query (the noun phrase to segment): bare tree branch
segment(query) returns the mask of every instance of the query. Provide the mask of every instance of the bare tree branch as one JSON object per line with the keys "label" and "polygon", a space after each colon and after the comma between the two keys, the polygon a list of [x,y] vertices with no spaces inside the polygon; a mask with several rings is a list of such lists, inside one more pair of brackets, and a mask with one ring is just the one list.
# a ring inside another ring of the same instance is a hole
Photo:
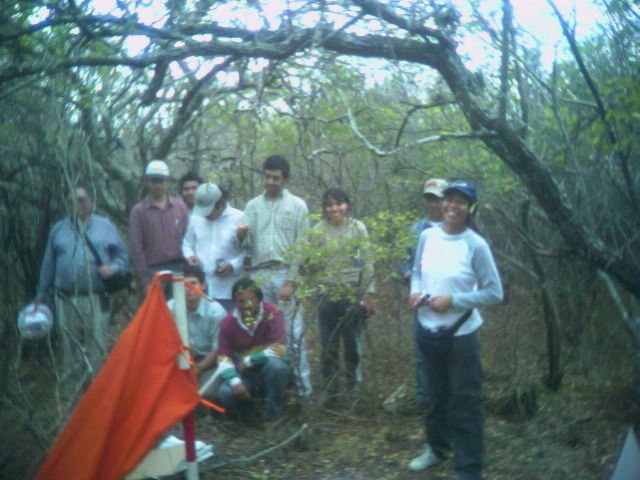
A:
{"label": "bare tree branch", "polygon": [[404,117],[400,127],[396,136],[395,144],[395,148],[399,148],[401,138],[403,134],[405,128],[412,114],[419,110],[435,108],[437,107],[454,104],[450,101],[442,101],[440,102],[435,102],[428,105],[413,105]]}
{"label": "bare tree branch", "polygon": [[502,37],[502,49],[501,56],[500,79],[499,112],[499,118],[506,122],[509,85],[510,40],[513,35],[513,8],[509,0],[503,0]]}
{"label": "bare tree branch", "polygon": [[515,221],[511,219],[505,211],[494,205],[486,203],[482,206],[498,216],[516,235],[529,249],[537,254],[549,257],[571,257],[572,255],[571,251],[567,249],[549,249],[540,245],[531,238]]}
{"label": "bare tree branch", "polygon": [[347,116],[349,120],[349,125],[354,133],[372,153],[379,157],[392,156],[409,149],[423,144],[440,142],[455,139],[480,139],[489,134],[473,133],[454,133],[442,134],[425,137],[409,143],[387,151],[382,150],[373,145],[364,134],[360,131],[355,118],[350,108],[345,101],[345,106],[347,110]]}

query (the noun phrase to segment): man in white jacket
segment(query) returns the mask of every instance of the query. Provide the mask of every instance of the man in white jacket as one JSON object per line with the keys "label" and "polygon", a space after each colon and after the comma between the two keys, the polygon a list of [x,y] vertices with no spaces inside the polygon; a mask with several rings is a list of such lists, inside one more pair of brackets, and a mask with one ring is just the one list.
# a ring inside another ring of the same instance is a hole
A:
{"label": "man in white jacket", "polygon": [[245,252],[233,245],[237,229],[243,216],[243,212],[227,204],[227,192],[222,190],[215,183],[205,183],[198,187],[195,197],[195,204],[188,228],[182,244],[183,255],[190,264],[199,264],[204,270],[208,287],[208,294],[222,305],[227,311],[233,308],[231,290],[234,283],[241,278]]}

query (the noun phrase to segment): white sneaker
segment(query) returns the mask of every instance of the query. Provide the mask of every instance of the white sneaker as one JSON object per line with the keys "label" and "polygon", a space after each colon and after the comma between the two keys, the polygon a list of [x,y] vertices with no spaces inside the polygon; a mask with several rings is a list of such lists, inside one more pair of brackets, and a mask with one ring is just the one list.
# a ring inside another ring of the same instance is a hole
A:
{"label": "white sneaker", "polygon": [[414,458],[408,465],[409,470],[416,471],[420,471],[443,461],[443,459],[434,453],[430,446],[428,444],[425,450],[421,455]]}

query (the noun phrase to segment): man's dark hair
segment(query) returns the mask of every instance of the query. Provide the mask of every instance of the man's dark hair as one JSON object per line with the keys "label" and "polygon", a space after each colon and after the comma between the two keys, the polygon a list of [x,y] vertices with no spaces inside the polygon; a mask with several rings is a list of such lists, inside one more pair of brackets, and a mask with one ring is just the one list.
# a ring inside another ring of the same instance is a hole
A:
{"label": "man's dark hair", "polygon": [[281,171],[284,178],[288,179],[290,175],[290,167],[288,161],[281,155],[272,155],[267,158],[263,165],[263,171],[268,170],[277,170]]}
{"label": "man's dark hair", "polygon": [[200,283],[205,284],[206,282],[205,278],[205,274],[203,270],[199,265],[195,264],[185,264],[183,268],[183,277],[194,277],[198,279]]}
{"label": "man's dark hair", "polygon": [[191,181],[195,181],[199,183],[197,184],[202,184],[203,180],[200,176],[193,172],[188,172],[179,179],[178,185],[179,191],[182,191],[183,186],[185,182]]}
{"label": "man's dark hair", "polygon": [[262,290],[254,280],[245,278],[239,280],[233,285],[232,290],[232,299],[235,301],[237,295],[244,291],[248,289],[253,290],[258,300],[263,301],[263,294]]}

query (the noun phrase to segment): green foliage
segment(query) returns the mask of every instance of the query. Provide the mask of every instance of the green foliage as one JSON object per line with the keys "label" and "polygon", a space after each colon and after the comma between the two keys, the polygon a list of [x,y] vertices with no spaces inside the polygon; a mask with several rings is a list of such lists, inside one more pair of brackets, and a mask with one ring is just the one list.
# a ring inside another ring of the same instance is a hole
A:
{"label": "green foliage", "polygon": [[[301,262],[303,274],[298,279],[297,295],[303,298],[317,298],[323,295],[330,295],[332,299],[347,298],[353,301],[359,301],[366,291],[367,285],[373,281],[377,284],[384,284],[392,278],[400,277],[401,266],[408,262],[408,249],[414,247],[417,239],[414,235],[410,235],[410,227],[416,220],[409,214],[400,214],[389,211],[381,211],[363,220],[369,233],[368,239],[359,238],[347,239],[343,237],[337,239],[327,235],[317,216],[313,217],[314,226],[310,231],[307,239],[298,245],[295,256]],[[371,261],[375,266],[374,278],[371,278],[367,268],[359,268],[360,262],[364,265]]]}

